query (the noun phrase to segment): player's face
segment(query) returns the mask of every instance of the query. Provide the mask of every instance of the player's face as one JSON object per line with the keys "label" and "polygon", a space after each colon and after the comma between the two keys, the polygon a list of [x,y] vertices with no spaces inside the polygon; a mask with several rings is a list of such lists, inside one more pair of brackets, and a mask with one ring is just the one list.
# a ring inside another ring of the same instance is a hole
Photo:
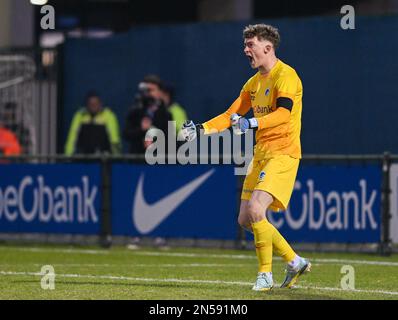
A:
{"label": "player's face", "polygon": [[244,44],[244,52],[247,57],[248,57],[251,67],[255,69],[261,66],[266,62],[267,56],[267,55],[270,51],[271,47],[269,41],[265,40],[258,40],[257,36],[254,37],[249,39],[245,39]]}

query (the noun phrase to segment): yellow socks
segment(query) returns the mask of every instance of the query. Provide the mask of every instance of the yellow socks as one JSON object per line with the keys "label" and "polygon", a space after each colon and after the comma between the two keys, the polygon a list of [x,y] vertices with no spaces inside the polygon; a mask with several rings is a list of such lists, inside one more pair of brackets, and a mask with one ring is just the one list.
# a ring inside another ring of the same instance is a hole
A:
{"label": "yellow socks", "polygon": [[290,262],[294,260],[296,254],[291,247],[275,227],[271,224],[265,219],[251,224],[254,236],[254,240],[256,249],[256,253],[258,258],[259,264],[259,272],[272,272],[272,262],[273,248],[275,249],[276,253],[282,257],[286,262]]}
{"label": "yellow socks", "polygon": [[273,247],[278,255],[282,257],[286,263],[293,261],[296,255],[296,254],[288,243],[275,227],[272,224],[271,226],[273,230],[273,234],[272,239]]}
{"label": "yellow socks", "polygon": [[259,263],[259,272],[272,272],[272,258],[273,242],[272,238],[273,234],[273,227],[267,220],[263,219],[263,220],[251,224],[254,236],[256,251]]}

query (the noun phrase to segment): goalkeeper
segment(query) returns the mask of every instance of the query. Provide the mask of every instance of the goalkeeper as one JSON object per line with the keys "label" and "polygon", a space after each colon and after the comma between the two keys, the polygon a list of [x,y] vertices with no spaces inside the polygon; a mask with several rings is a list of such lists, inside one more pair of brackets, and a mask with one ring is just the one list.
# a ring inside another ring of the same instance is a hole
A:
{"label": "goalkeeper", "polygon": [[[308,260],[298,256],[288,243],[273,225],[268,222],[265,212],[268,208],[275,211],[286,210],[292,193],[301,156],[300,134],[301,126],[302,97],[303,91],[301,81],[294,69],[277,58],[275,52],[280,42],[280,37],[277,29],[268,24],[248,25],[243,31],[244,45],[244,52],[247,57],[252,68],[259,71],[245,83],[240,94],[227,111],[220,115],[202,124],[195,124],[191,121],[186,122],[183,126],[181,133],[186,140],[191,141],[197,137],[199,129],[203,129],[205,134],[222,131],[232,126],[234,133],[240,135],[251,129],[256,129],[256,142],[253,159],[243,185],[238,221],[241,226],[253,232],[255,245],[259,266],[257,278],[252,290],[261,291],[267,291],[273,287],[272,268],[272,256],[274,251],[283,258],[287,265],[285,279],[281,286],[290,288],[303,273],[310,271],[311,264]],[[253,109],[254,117],[249,119],[243,117],[251,108]]]}

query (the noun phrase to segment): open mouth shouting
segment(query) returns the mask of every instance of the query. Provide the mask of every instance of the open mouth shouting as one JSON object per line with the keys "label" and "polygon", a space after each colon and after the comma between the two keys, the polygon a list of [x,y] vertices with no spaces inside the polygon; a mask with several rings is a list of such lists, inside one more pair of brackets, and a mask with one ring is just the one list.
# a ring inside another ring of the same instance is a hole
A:
{"label": "open mouth shouting", "polygon": [[249,59],[250,66],[251,64],[253,67],[254,63],[254,58],[252,56],[248,55],[247,54],[247,58]]}

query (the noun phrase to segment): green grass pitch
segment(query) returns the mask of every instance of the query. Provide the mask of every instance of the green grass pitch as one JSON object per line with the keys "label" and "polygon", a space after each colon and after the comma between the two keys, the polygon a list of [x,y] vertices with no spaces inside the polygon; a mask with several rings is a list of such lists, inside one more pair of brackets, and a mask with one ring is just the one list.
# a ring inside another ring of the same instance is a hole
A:
{"label": "green grass pitch", "polygon": [[[0,299],[137,299],[141,300],[154,299],[215,299],[260,300],[286,299],[398,299],[398,254],[388,257],[360,254],[303,253],[302,255],[311,259],[313,265],[311,273],[301,277],[295,289],[281,289],[276,287],[270,292],[255,292],[250,289],[256,277],[257,265],[255,253],[251,251],[244,251],[194,248],[184,249],[175,248],[167,249],[141,248],[136,250],[130,250],[124,247],[114,247],[108,250],[91,247],[4,245],[0,246]],[[55,290],[44,290],[41,286],[41,269],[43,265],[52,265],[55,271]],[[353,266],[355,274],[355,290],[342,289],[341,280],[346,274],[341,272],[344,265]],[[282,282],[284,275],[284,263],[276,257],[273,264],[274,281],[278,284]]]}

